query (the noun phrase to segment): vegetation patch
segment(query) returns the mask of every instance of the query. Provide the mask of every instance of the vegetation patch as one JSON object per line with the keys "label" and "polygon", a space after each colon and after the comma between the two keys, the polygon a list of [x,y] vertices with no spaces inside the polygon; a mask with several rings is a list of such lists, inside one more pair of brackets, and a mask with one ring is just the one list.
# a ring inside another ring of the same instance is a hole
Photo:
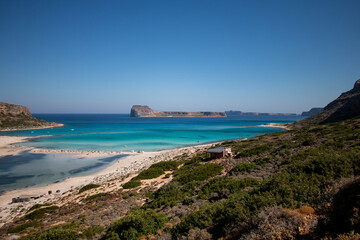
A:
{"label": "vegetation patch", "polygon": [[94,184],[89,184],[83,187],[79,190],[79,194],[83,192],[88,191],[88,190],[100,187],[100,185]]}
{"label": "vegetation patch", "polygon": [[193,164],[185,166],[176,171],[174,180],[182,184],[185,184],[194,181],[203,181],[211,177],[213,177],[219,174],[220,174],[223,169],[223,167],[217,164],[211,163],[207,164],[203,164],[194,166]]}
{"label": "vegetation patch", "polygon": [[28,211],[29,212],[36,209],[46,206],[51,206],[51,204],[47,203],[43,204],[36,204],[31,207]]}
{"label": "vegetation patch", "polygon": [[97,199],[106,197],[108,194],[106,193],[97,193],[99,194],[95,194],[87,197],[82,201],[86,201],[85,202]]}
{"label": "vegetation patch", "polygon": [[164,170],[162,168],[156,167],[157,168],[153,167],[155,168],[150,168],[139,173],[139,175],[132,179],[134,180],[151,179],[156,178],[164,174]]}
{"label": "vegetation patch", "polygon": [[140,236],[154,234],[160,229],[162,229],[167,221],[167,218],[165,214],[158,214],[151,210],[136,210],[119,220],[115,221],[112,225],[108,230],[106,234],[105,239],[118,239],[137,240]]}
{"label": "vegetation patch", "polygon": [[59,208],[60,207],[54,206],[49,206],[51,207],[41,208],[36,210],[24,216],[23,219],[26,219],[33,220],[41,218],[47,213],[51,213],[55,211],[55,210]]}
{"label": "vegetation patch", "polygon": [[132,180],[126,183],[122,186],[124,189],[130,189],[138,187],[141,185],[141,182],[139,181]]}
{"label": "vegetation patch", "polygon": [[253,169],[257,167],[256,163],[252,162],[245,162],[237,164],[234,168],[231,169],[230,173],[242,173],[249,172]]}
{"label": "vegetation patch", "polygon": [[36,239],[39,240],[75,240],[79,238],[80,236],[80,235],[76,230],[72,229],[52,228],[54,229],[49,229],[49,230],[39,235]]}
{"label": "vegetation patch", "polygon": [[9,230],[8,229],[8,233],[19,233],[23,231],[28,228],[33,227],[40,227],[44,225],[42,222],[34,221],[32,222],[28,222],[17,226]]}
{"label": "vegetation patch", "polygon": [[182,185],[177,182],[170,182],[170,183],[163,186],[153,193],[151,197],[153,200],[152,202],[144,206],[146,208],[157,208],[167,206],[172,207],[176,205],[178,203],[184,200],[186,196],[190,196],[198,185],[197,182],[191,182],[184,185]]}
{"label": "vegetation patch", "polygon": [[151,166],[150,168],[160,168],[164,171],[176,170],[180,164],[180,162],[174,161],[163,161],[152,165]]}
{"label": "vegetation patch", "polygon": [[215,193],[221,197],[228,197],[229,194],[233,194],[241,191],[245,189],[243,188],[250,187],[254,187],[259,185],[259,181],[255,179],[250,178],[242,179],[232,179],[227,177],[223,177],[221,178],[216,178],[210,181],[201,188],[201,193],[200,191],[199,196],[206,199],[210,197],[210,194]]}

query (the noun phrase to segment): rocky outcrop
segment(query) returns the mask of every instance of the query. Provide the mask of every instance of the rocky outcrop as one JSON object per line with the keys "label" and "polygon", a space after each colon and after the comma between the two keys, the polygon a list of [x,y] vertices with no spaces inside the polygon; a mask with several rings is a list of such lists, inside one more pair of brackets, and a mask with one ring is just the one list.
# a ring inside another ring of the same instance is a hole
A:
{"label": "rocky outcrop", "polygon": [[0,114],[11,115],[21,115],[19,114],[27,115],[31,115],[29,110],[28,108],[23,106],[10,104],[2,102],[0,102]]}
{"label": "rocky outcrop", "polygon": [[315,124],[320,124],[327,123],[336,122],[349,119],[360,116],[360,79],[355,82],[354,86],[351,90],[341,94],[338,98],[333,101],[326,106],[323,111],[313,116],[306,119],[300,121],[294,124],[295,126],[299,126]]}
{"label": "rocky outcrop", "polygon": [[130,117],[226,117],[226,114],[223,112],[186,112],[166,111],[162,112],[160,111],[156,111],[145,105],[135,105],[131,108]]}
{"label": "rocky outcrop", "polygon": [[312,108],[308,111],[306,111],[302,112],[301,116],[308,117],[315,115],[321,112],[322,110],[323,112],[323,108]]}
{"label": "rocky outcrop", "polygon": [[56,127],[63,126],[63,124],[48,122],[38,119],[32,116],[28,108],[24,106],[16,105],[0,102],[0,130],[4,131],[17,130],[30,129],[39,128],[43,128]]}

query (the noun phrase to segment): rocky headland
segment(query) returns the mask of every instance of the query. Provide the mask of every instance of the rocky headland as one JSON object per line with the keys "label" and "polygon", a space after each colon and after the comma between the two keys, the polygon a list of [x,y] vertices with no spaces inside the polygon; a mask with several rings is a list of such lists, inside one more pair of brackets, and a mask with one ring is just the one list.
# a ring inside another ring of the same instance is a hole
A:
{"label": "rocky headland", "polygon": [[302,112],[301,116],[303,116],[307,117],[315,115],[321,112],[322,110],[323,112],[323,108],[317,107],[319,108],[312,108],[308,111],[306,111]]}
{"label": "rocky headland", "polygon": [[253,112],[249,112],[235,111],[231,110],[229,111],[225,111],[225,113],[229,116],[298,116],[298,114],[294,113],[269,113]]}
{"label": "rocky headland", "polygon": [[0,131],[22,130],[29,129],[50,128],[63,126],[63,124],[56,123],[52,122],[48,122],[43,120],[38,119],[32,116],[29,109],[27,107],[23,106],[0,102]]}
{"label": "rocky headland", "polygon": [[167,111],[156,111],[145,105],[135,105],[131,108],[130,117],[226,117],[226,113],[224,112],[187,112]]}
{"label": "rocky headland", "polygon": [[342,121],[356,117],[360,116],[360,79],[355,82],[353,89],[343,93],[336,99],[328,104],[322,111],[315,115],[305,119],[298,122],[293,123],[294,126],[300,126],[318,124],[322,124]]}

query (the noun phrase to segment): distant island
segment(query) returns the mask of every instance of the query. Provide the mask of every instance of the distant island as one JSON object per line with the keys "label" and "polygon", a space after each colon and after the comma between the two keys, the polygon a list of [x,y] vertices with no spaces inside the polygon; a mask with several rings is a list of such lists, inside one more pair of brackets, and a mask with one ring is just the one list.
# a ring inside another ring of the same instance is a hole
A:
{"label": "distant island", "polygon": [[267,113],[253,112],[249,112],[235,111],[231,110],[229,111],[225,111],[225,113],[229,116],[298,116],[298,114],[294,113]]}
{"label": "distant island", "polygon": [[224,112],[187,112],[167,111],[156,111],[145,105],[135,105],[131,107],[130,117],[226,117],[226,113]]}
{"label": "distant island", "polygon": [[29,129],[49,128],[56,127],[65,126],[62,124],[49,122],[42,120],[36,118],[31,115],[30,111],[27,107],[23,106],[0,102],[0,131],[22,130]]}

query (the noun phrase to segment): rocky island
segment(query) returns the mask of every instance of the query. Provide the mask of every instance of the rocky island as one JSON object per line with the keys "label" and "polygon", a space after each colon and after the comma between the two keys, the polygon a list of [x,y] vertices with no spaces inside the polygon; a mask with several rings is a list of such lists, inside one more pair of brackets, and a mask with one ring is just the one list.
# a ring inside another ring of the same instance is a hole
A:
{"label": "rocky island", "polygon": [[185,112],[167,111],[161,112],[163,111],[156,111],[145,105],[135,105],[131,108],[130,117],[226,117],[226,113],[224,112]]}
{"label": "rocky island", "polygon": [[63,124],[49,122],[42,120],[36,118],[31,115],[30,111],[27,107],[23,106],[0,102],[0,131],[22,130],[27,129],[47,128],[58,127],[63,126]]}

